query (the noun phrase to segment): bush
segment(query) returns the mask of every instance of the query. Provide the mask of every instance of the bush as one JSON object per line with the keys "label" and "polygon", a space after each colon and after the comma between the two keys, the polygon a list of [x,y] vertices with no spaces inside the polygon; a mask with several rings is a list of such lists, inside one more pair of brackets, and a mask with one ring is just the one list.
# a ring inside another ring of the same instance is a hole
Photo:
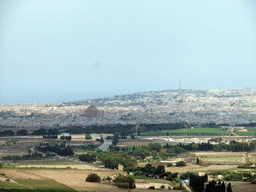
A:
{"label": "bush", "polygon": [[46,154],[47,157],[53,157],[57,155],[55,152],[47,151]]}
{"label": "bush", "polygon": [[109,181],[113,179],[112,178],[108,176],[109,177],[107,177],[104,179]]}
{"label": "bush", "polygon": [[140,176],[144,175],[142,171],[136,171],[134,174],[134,176]]}
{"label": "bush", "polygon": [[85,139],[88,140],[92,139],[91,135],[90,134],[86,134]]}
{"label": "bush", "polygon": [[172,167],[174,165],[172,163],[168,163],[167,166],[168,167]]}
{"label": "bush", "polygon": [[125,176],[120,174],[113,180],[113,184],[121,188],[128,188],[133,189],[135,188],[135,184],[133,183],[135,183],[134,179],[128,176]]}
{"label": "bush", "polygon": [[166,187],[163,185],[159,188],[164,189]]}
{"label": "bush", "polygon": [[95,182],[100,183],[101,182],[101,178],[96,174],[95,173],[91,173],[91,174],[87,176],[86,181],[87,182]]}
{"label": "bush", "polygon": [[180,161],[176,163],[176,167],[185,166],[186,166],[186,163],[184,161]]}
{"label": "bush", "polygon": [[128,189],[129,187],[130,189],[129,184],[128,182],[122,183],[120,182],[116,183],[118,182],[112,184],[119,187],[119,188],[123,188]]}
{"label": "bush", "polygon": [[155,189],[155,186],[150,186],[149,189]]}
{"label": "bush", "polygon": [[190,178],[190,176],[191,176],[195,174],[192,172],[187,172],[183,173],[180,177],[180,179],[184,180]]}

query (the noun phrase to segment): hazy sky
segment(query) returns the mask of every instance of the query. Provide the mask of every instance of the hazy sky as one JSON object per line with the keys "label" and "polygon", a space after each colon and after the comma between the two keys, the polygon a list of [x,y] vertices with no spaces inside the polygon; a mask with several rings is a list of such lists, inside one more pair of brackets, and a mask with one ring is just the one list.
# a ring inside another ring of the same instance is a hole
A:
{"label": "hazy sky", "polygon": [[56,102],[68,101],[117,95],[138,92],[178,89],[180,79],[183,89],[243,89],[247,87],[256,88],[256,0],[250,0],[121,0],[0,0],[0,103]]}

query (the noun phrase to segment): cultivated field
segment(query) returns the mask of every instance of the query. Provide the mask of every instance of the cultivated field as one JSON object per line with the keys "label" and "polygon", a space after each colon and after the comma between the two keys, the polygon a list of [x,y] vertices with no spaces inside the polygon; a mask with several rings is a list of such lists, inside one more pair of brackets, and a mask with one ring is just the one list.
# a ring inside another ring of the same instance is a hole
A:
{"label": "cultivated field", "polygon": [[199,158],[202,162],[211,164],[224,165],[238,165],[248,163],[249,159],[248,160],[248,155],[247,153],[239,152],[200,152],[196,153],[191,153],[193,154]]}

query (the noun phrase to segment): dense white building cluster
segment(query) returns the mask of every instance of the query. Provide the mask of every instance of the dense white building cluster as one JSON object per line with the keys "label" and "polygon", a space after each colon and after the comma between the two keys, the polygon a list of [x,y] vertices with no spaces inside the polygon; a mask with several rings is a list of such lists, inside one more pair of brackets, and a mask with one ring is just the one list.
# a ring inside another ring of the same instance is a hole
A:
{"label": "dense white building cluster", "polygon": [[[44,126],[48,127],[59,126],[69,126],[78,125],[85,126],[93,124],[115,124],[119,123],[123,124],[150,123],[173,123],[183,121],[187,121],[191,123],[208,123],[213,122],[217,124],[222,123],[239,124],[256,122],[256,115],[255,111],[256,101],[256,90],[252,89],[247,89],[243,90],[169,90],[157,92],[150,92],[122,95],[109,98],[92,99],[75,102],[55,104],[38,103],[22,104],[6,105],[2,104],[0,107],[0,125],[5,126],[28,127],[37,127]],[[92,104],[96,106],[99,111],[104,111],[104,115],[95,117],[86,117],[84,114],[85,110]]]}

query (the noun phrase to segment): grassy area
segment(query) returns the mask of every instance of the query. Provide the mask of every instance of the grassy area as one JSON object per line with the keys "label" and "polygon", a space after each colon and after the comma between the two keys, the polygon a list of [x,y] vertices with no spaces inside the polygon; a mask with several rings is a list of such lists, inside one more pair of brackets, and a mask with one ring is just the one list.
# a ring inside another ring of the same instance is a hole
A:
{"label": "grassy area", "polygon": [[28,189],[28,187],[26,186],[22,186],[22,185],[10,182],[8,182],[0,181],[0,187],[0,191],[3,191],[1,189]]}
{"label": "grassy area", "polygon": [[[227,132],[221,131],[221,128],[196,128],[190,129],[191,128],[187,129],[187,134],[192,136],[196,135],[200,135],[200,131],[202,136],[207,135],[211,136],[218,135],[229,135],[229,132]],[[169,132],[171,136],[174,135],[174,136],[179,135],[184,135],[184,129],[177,129],[173,130],[155,131],[145,132],[147,133],[141,133],[141,136],[151,136],[166,135],[167,132]],[[247,128],[248,132],[234,132],[235,134],[243,136],[251,136],[255,135],[256,131],[256,128]]]}
{"label": "grassy area", "polygon": [[56,190],[54,189],[65,190],[72,190],[72,188],[70,188],[64,185],[53,180],[41,180],[25,179],[16,179],[15,181],[22,185],[23,185],[39,189],[49,189]]}
{"label": "grassy area", "polygon": [[8,144],[12,143],[15,144],[20,140],[16,140],[12,139],[5,142]]}
{"label": "grassy area", "polygon": [[242,136],[255,136],[256,132],[256,128],[245,128],[249,131],[247,132],[235,132],[235,134]]}

